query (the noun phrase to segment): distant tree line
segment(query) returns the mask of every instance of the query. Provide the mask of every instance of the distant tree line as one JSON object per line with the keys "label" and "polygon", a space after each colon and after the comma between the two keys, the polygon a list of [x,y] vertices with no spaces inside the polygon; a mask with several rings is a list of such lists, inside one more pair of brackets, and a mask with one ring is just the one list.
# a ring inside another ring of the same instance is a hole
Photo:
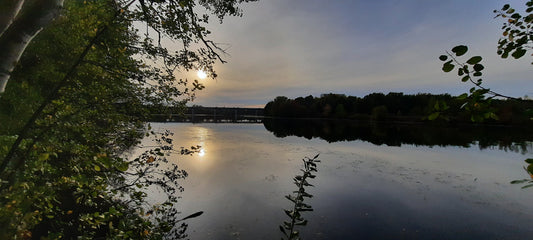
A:
{"label": "distant tree line", "polygon": [[[349,96],[342,94],[323,94],[319,97],[308,96],[291,99],[280,95],[265,105],[264,111],[266,116],[292,118],[324,118],[370,120],[381,121],[415,121],[432,120],[430,116],[436,112],[440,113],[439,117],[454,122],[470,122],[472,114],[461,108],[465,101],[463,98],[451,96],[450,94],[430,94],[424,93],[414,94],[407,94],[392,92],[387,94],[379,93],[373,93],[363,97]],[[493,99],[490,107],[494,109],[497,116],[487,122],[494,122],[512,124],[531,122],[533,104],[532,100],[501,100]]]}

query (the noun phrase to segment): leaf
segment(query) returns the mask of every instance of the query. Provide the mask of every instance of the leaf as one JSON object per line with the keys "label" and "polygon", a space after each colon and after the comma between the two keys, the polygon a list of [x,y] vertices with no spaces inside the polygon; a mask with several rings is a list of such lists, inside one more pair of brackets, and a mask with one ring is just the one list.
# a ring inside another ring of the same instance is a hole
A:
{"label": "leaf", "polygon": [[482,57],[480,56],[473,56],[475,57],[471,57],[467,62],[468,64],[473,65],[479,63],[482,59]]}
{"label": "leaf", "polygon": [[181,221],[188,219],[197,217],[203,214],[203,211],[199,211],[199,212],[194,213],[180,220]]}
{"label": "leaf", "polygon": [[448,58],[448,56],[444,55],[440,55],[439,58],[439,60],[444,61],[446,61]]}
{"label": "leaf", "polygon": [[501,58],[505,58],[504,59],[508,57],[509,54],[506,50],[501,56]]}
{"label": "leaf", "polygon": [[288,217],[292,218],[294,214],[293,211],[287,210],[285,209],[284,211]]}
{"label": "leaf", "polygon": [[502,8],[502,11],[505,11],[509,9],[510,7],[510,5],[509,4],[505,4]]}
{"label": "leaf", "polygon": [[526,163],[533,164],[533,158],[529,158],[525,160]]}
{"label": "leaf", "polygon": [[285,230],[282,226],[279,226],[280,231],[286,236],[287,236],[287,234]]}
{"label": "leaf", "polygon": [[453,65],[451,60],[443,64],[442,70],[445,72],[449,72],[452,71],[455,66]]}
{"label": "leaf", "polygon": [[49,158],[49,154],[47,153],[43,153],[39,155],[38,160],[43,161],[48,160]]}
{"label": "leaf", "polygon": [[525,49],[519,48],[520,49],[516,49],[512,54],[512,56],[516,59],[517,59],[525,55],[526,51]]}
{"label": "leaf", "polygon": [[124,172],[128,170],[129,166],[129,164],[128,163],[125,163],[121,164],[117,166],[116,165],[117,170],[122,171],[120,172]]}
{"label": "leaf", "polygon": [[455,53],[456,55],[457,56],[461,56],[465,54],[468,50],[468,47],[464,45],[458,45],[458,46],[453,47],[451,51]]}
{"label": "leaf", "polygon": [[469,80],[470,78],[470,76],[465,76],[460,80],[463,82],[465,82]]}
{"label": "leaf", "polygon": [[463,100],[467,98],[468,96],[468,94],[464,93],[458,96],[457,97],[458,100]]}
{"label": "leaf", "polygon": [[440,114],[439,112],[436,112],[432,113],[432,114],[428,116],[428,120],[431,120],[432,121],[436,119]]}
{"label": "leaf", "polygon": [[98,165],[94,165],[94,170],[96,171],[100,171],[101,169]]}
{"label": "leaf", "polygon": [[458,71],[458,76],[462,76],[464,73],[464,72],[463,68],[459,68]]}
{"label": "leaf", "polygon": [[533,184],[528,184],[530,185],[523,186],[522,189],[533,187]]}
{"label": "leaf", "polygon": [[475,64],[473,67],[475,71],[479,72],[480,71],[484,69],[484,66],[481,64]]}
{"label": "leaf", "polygon": [[295,225],[306,226],[308,222],[307,220],[303,220],[303,221],[296,222]]}
{"label": "leaf", "polygon": [[462,69],[463,69],[464,73],[468,74],[470,71],[468,69],[468,65],[464,65]]}

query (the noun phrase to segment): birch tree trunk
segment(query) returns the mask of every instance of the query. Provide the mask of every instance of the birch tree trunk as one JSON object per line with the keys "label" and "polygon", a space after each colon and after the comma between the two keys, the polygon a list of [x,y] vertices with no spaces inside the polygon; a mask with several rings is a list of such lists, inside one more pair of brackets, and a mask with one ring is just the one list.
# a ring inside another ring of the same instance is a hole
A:
{"label": "birch tree trunk", "polygon": [[4,92],[12,71],[27,46],[36,35],[58,15],[63,4],[64,0],[0,0],[0,6],[2,6],[0,10],[0,94]]}

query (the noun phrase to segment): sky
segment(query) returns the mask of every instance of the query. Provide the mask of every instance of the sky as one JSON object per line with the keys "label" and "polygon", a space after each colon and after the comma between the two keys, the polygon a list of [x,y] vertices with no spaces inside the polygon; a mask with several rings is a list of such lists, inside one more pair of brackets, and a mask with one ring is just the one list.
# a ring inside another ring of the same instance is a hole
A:
{"label": "sky", "polygon": [[533,96],[533,87],[531,83],[532,57],[528,55],[522,59],[502,59],[496,54],[497,42],[500,37],[503,19],[494,17],[493,9],[499,9],[506,3],[523,12],[525,1],[467,0],[340,0],[330,1],[308,0],[260,0],[242,5],[244,17],[227,18],[221,25],[213,18],[209,26],[213,34],[209,37],[228,51],[224,58],[228,63],[214,65],[218,76],[216,80],[210,79],[201,80],[206,87],[191,104],[218,107],[262,107],[277,96],[295,97],[312,95],[316,97],[326,93],[344,94],[362,97],[373,92],[403,92],[408,94],[425,93],[448,93],[455,95],[467,92],[472,86],[461,82],[456,73],[444,73],[438,56],[457,45],[469,45],[469,56],[482,55],[485,68],[483,72],[484,85],[499,93],[516,97]]}

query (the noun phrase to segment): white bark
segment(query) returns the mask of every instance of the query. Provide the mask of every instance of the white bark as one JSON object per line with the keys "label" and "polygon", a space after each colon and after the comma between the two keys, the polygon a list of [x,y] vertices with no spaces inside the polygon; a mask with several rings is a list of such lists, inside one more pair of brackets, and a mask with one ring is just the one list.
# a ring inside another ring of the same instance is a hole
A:
{"label": "white bark", "polygon": [[2,35],[5,30],[9,27],[20,10],[24,2],[24,0],[2,0],[1,2],[0,0],[0,4],[2,7],[0,9],[0,36]]}
{"label": "white bark", "polygon": [[0,20],[0,30],[3,28],[0,35],[0,93],[3,93],[10,77],[12,71],[25,49],[34,37],[58,15],[63,4],[64,0],[27,0],[20,3],[12,2],[18,0],[0,0],[0,4],[6,3],[8,7],[0,13],[8,12]]}

